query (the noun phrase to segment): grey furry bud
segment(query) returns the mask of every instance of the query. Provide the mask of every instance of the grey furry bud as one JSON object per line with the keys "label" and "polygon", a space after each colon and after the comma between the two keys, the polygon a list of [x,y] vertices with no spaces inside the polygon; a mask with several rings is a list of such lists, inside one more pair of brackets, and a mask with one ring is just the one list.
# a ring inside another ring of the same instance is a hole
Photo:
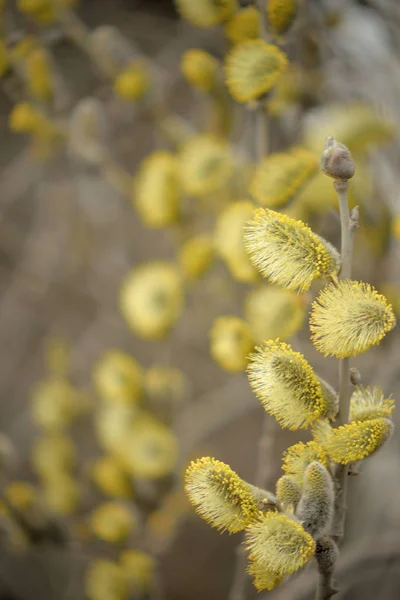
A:
{"label": "grey furry bud", "polygon": [[332,538],[327,536],[323,536],[317,541],[316,546],[316,550],[315,555],[320,573],[327,575],[333,573],[335,566],[337,560],[339,555],[339,550],[336,544]]}
{"label": "grey furry bud", "polygon": [[314,460],[306,469],[303,488],[303,494],[301,498],[297,509],[296,514],[305,530],[316,539],[318,539],[329,531],[332,521],[334,509],[334,488],[332,479],[327,469],[320,463]]}
{"label": "grey furry bud", "polygon": [[353,177],[355,170],[355,165],[350,152],[348,148],[342,144],[333,139],[330,135],[326,140],[324,151],[321,158],[321,170],[327,175],[337,180],[347,180]]}

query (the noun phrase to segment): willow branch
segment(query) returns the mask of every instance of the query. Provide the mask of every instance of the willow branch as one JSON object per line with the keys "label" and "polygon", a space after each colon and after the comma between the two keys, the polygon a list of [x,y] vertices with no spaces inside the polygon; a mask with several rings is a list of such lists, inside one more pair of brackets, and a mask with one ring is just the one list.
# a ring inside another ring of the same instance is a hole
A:
{"label": "willow branch", "polygon": [[[340,211],[341,225],[341,264],[340,279],[351,278],[351,270],[354,232],[358,226],[358,209],[356,208],[350,213],[347,194],[348,190],[348,180],[344,181],[335,181],[334,186],[338,194]],[[345,521],[347,508],[346,500],[347,496],[348,472],[348,465],[338,465],[336,473],[337,487],[335,506],[335,518],[334,527],[335,541],[339,542],[343,539]],[[345,358],[339,361],[339,413],[337,421],[339,426],[347,422],[349,411],[351,391],[350,362],[350,358]]]}

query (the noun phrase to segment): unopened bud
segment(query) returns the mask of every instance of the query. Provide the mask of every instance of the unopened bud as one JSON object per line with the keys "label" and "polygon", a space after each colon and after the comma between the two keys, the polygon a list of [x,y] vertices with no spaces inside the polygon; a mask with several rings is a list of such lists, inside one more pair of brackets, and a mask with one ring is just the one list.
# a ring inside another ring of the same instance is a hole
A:
{"label": "unopened bud", "polygon": [[353,177],[355,170],[355,164],[348,148],[335,140],[331,135],[326,140],[324,151],[321,158],[321,170],[327,175],[337,180],[347,180]]}
{"label": "unopened bud", "polygon": [[308,467],[305,474],[303,489],[303,494],[297,508],[296,514],[305,530],[315,539],[317,540],[328,532],[332,522],[334,506],[334,489],[332,479],[328,471],[321,463],[314,461]]}
{"label": "unopened bud", "polygon": [[360,384],[361,382],[361,375],[359,371],[355,368],[354,367],[350,369],[350,380],[353,386],[354,385],[355,386]]}
{"label": "unopened bud", "polygon": [[336,544],[332,538],[327,536],[323,536],[317,541],[316,546],[316,550],[315,555],[320,573],[327,575],[332,573],[339,555],[339,550]]}

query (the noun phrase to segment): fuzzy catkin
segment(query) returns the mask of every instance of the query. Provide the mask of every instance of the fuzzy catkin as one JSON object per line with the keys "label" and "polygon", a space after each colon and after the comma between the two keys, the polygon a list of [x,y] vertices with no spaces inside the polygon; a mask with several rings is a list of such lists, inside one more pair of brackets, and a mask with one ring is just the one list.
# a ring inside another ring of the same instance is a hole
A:
{"label": "fuzzy catkin", "polygon": [[205,457],[190,464],[186,472],[185,485],[186,492],[197,513],[212,526],[220,530],[227,530],[231,533],[239,532],[257,518],[259,510],[252,492],[252,488],[245,482],[226,464],[211,457]]}
{"label": "fuzzy catkin", "polygon": [[323,535],[329,532],[332,521],[334,509],[334,490],[332,478],[327,469],[320,463],[316,462],[312,462],[308,467],[305,474],[303,489],[303,493],[297,508],[296,514],[305,529],[314,539],[318,539]]}
{"label": "fuzzy catkin", "polygon": [[248,374],[250,385],[266,410],[275,417],[282,427],[287,427],[293,430],[300,428],[305,428],[328,411],[328,405],[319,381],[311,367],[302,355],[294,351],[289,345],[278,340],[268,340],[262,347],[256,348],[256,352],[250,356]]}
{"label": "fuzzy catkin", "polygon": [[245,246],[252,263],[262,275],[270,281],[290,290],[300,292],[307,291],[315,279],[331,276],[335,278],[339,269],[339,255],[333,246],[311,231],[311,229],[301,221],[296,220],[273,210],[260,208],[255,211],[245,230]]}

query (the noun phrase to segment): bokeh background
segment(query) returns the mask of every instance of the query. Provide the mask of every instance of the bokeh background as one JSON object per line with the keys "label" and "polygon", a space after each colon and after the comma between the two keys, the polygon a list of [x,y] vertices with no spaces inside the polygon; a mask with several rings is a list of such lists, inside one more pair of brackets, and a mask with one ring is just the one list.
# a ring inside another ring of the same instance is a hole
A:
{"label": "bokeh background", "polygon": [[[29,136],[18,135],[9,127],[12,109],[27,97],[17,73],[12,67],[1,78],[0,107],[0,424],[7,439],[2,477],[2,494],[12,480],[26,480],[40,492],[41,483],[32,464],[32,444],[43,433],[31,413],[34,384],[48,377],[48,340],[63,339],[69,348],[69,379],[82,395],[85,409],[69,429],[79,456],[75,477],[83,497],[73,514],[57,516],[69,539],[64,543],[28,543],[16,549],[5,534],[0,550],[0,599],[5,600],[85,599],[85,573],[95,558],[115,559],[121,549],[96,540],[87,524],[91,510],[106,499],[89,480],[90,463],[101,454],[93,422],[99,401],[92,383],[93,366],[108,348],[118,348],[132,355],[145,369],[155,364],[180,369],[182,377],[177,405],[168,424],[177,436],[180,462],[168,482],[136,482],[137,489],[127,504],[147,515],[164,507],[172,496],[176,506],[149,537],[144,525],[122,547],[147,547],[158,561],[157,584],[141,595],[175,600],[228,599],[239,536],[219,535],[191,511],[182,493],[181,472],[189,459],[208,454],[227,462],[245,479],[253,482],[263,411],[250,389],[245,374],[224,372],[210,356],[209,331],[215,317],[226,314],[242,315],[243,300],[251,285],[237,282],[221,259],[199,280],[187,286],[184,311],[167,339],[149,342],[132,333],[119,311],[119,289],[124,278],[134,266],[151,259],[175,260],[179,238],[174,228],[157,230],[146,229],[129,201],[98,168],[84,164],[63,147],[42,159],[33,156]],[[362,173],[357,200],[364,208],[355,256],[354,278],[369,281],[380,289],[391,284],[391,300],[399,302],[400,278],[400,208],[400,7],[397,0],[331,1],[309,0],[308,16],[294,36],[289,50],[296,60],[299,51],[296,35],[309,44],[302,66],[309,78],[303,79],[295,107],[275,117],[272,150],[282,150],[301,141],[306,130],[323,145],[333,115],[327,109],[322,126],[314,114],[334,104],[350,115],[350,101],[367,102],[376,119],[391,123],[390,136],[368,138],[368,123],[359,133],[367,138],[359,157]],[[351,479],[346,536],[338,572],[341,599],[397,599],[400,591],[400,480],[399,435],[396,430],[391,442],[361,468],[361,474]],[[181,54],[191,47],[203,48],[222,61],[229,46],[220,27],[202,30],[182,20],[171,0],[83,0],[73,11],[90,30],[105,24],[115,26],[155,68],[158,96],[167,107],[195,128],[202,128],[205,104],[181,76]],[[143,107],[120,100],[84,53],[68,39],[58,22],[42,28],[21,17],[12,2],[8,2],[7,43],[14,45],[26,32],[35,33],[50,50],[66,89],[55,115],[65,124],[77,103],[88,95],[100,99],[107,119],[107,147],[115,163],[132,176],[148,153],[166,146]],[[396,328],[381,345],[354,360],[365,384],[378,386],[396,398],[400,392],[400,334]],[[311,563],[300,575],[274,591],[257,595],[284,600],[313,598],[316,572]],[[324,358],[313,349],[306,321],[293,343],[328,382],[337,386],[337,361]],[[271,486],[279,476],[282,450],[299,440],[299,435],[276,428],[269,458]],[[335,207],[309,212],[311,224],[337,245],[341,239]],[[237,128],[230,141],[240,150],[249,136],[246,112],[236,105],[231,109]],[[211,230],[215,213],[204,217],[204,207],[197,206],[191,213]],[[248,597],[256,595],[249,584]]]}

